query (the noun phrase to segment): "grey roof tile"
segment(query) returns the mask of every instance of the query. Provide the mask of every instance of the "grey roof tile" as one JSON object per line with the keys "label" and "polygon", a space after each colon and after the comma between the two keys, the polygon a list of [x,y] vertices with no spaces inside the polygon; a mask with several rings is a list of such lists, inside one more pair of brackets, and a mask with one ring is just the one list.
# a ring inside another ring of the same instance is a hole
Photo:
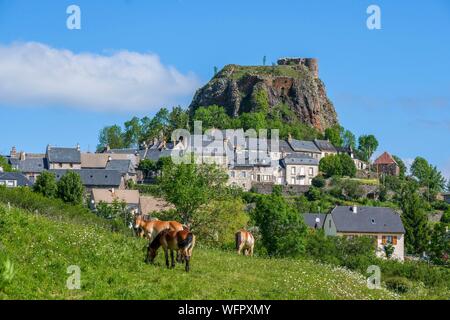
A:
{"label": "grey roof tile", "polygon": [[293,150],[297,152],[307,152],[318,153],[322,152],[318,148],[313,141],[305,141],[301,140],[291,139],[291,140],[287,142],[289,143]]}
{"label": "grey roof tile", "polygon": [[33,184],[27,179],[28,178],[21,173],[15,172],[3,172],[5,173],[0,173],[0,181],[12,180],[17,181],[17,186],[30,186]]}
{"label": "grey roof tile", "polygon": [[52,147],[48,149],[47,157],[50,164],[51,163],[68,163],[81,164],[81,155],[80,151],[76,148],[66,148]]}
{"label": "grey roof tile", "polygon": [[50,172],[54,173],[58,181],[62,176],[64,176],[68,171],[72,171],[80,175],[84,186],[89,187],[95,186],[98,187],[119,187],[122,181],[122,176],[120,172],[116,170],[94,169],[83,169],[79,170],[50,170]]}

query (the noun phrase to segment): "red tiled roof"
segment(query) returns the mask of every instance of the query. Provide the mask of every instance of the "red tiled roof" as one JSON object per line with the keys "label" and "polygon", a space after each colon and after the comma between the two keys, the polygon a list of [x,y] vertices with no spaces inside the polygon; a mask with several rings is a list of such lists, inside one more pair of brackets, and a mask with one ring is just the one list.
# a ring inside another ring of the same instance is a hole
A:
{"label": "red tiled roof", "polygon": [[397,164],[395,160],[393,158],[388,152],[385,152],[375,160],[374,164]]}

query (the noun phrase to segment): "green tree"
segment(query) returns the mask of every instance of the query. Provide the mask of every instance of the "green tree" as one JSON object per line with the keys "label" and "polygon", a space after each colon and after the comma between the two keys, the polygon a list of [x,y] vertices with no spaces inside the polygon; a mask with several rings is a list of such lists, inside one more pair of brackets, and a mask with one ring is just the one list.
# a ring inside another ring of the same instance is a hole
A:
{"label": "green tree", "polygon": [[254,211],[253,218],[262,236],[262,243],[270,255],[275,256],[298,256],[304,252],[305,246],[305,241],[307,229],[300,214],[291,206],[287,203],[281,195],[275,194],[257,197],[256,207]]}
{"label": "green tree", "polygon": [[424,208],[424,203],[418,192],[418,185],[413,181],[404,182],[399,193],[399,204],[403,214],[401,216],[406,233],[405,234],[405,246],[408,252],[414,254],[420,254],[426,251],[428,245],[429,233],[428,220]]}
{"label": "green tree", "polygon": [[72,171],[68,171],[65,175],[61,177],[57,184],[57,193],[58,197],[64,201],[64,202],[76,204],[81,204],[83,200],[84,188],[80,175]]}
{"label": "green tree", "polygon": [[140,123],[140,119],[137,117],[133,117],[132,119],[124,123],[125,131],[123,134],[123,142],[124,146],[128,148],[133,147],[137,147],[139,146],[139,142],[142,134],[142,128]]}
{"label": "green tree", "polygon": [[374,135],[364,135],[359,137],[358,142],[359,145],[358,148],[360,155],[364,161],[369,161],[373,154],[377,149],[379,144],[377,140]]}
{"label": "green tree", "polygon": [[259,90],[255,90],[253,94],[253,99],[251,99],[255,102],[256,106],[255,110],[256,112],[260,112],[266,114],[269,112],[270,105],[268,95],[266,90],[261,89]]}
{"label": "green tree", "polygon": [[198,108],[195,112],[193,118],[194,121],[201,121],[202,123],[203,130],[212,129],[210,128],[224,129],[228,128],[230,122],[230,118],[223,107],[215,105],[210,106]]}
{"label": "green tree", "polygon": [[450,192],[450,177],[447,182],[446,189],[447,192]]}
{"label": "green tree", "polygon": [[120,148],[124,148],[125,146],[122,129],[121,127],[117,125],[112,125],[114,126],[109,126],[102,129],[99,136],[99,144],[97,148],[98,150],[102,150],[108,146],[113,149]]}
{"label": "green tree", "polygon": [[445,180],[440,171],[436,167],[429,164],[427,160],[421,157],[417,157],[411,166],[411,174],[418,179],[420,186],[427,188],[427,194],[426,194],[428,201],[432,201],[435,197],[438,192],[444,191],[445,184]]}
{"label": "green tree", "polygon": [[156,114],[153,118],[144,117],[141,120],[142,133],[141,138],[141,143],[145,142],[148,144],[152,143],[153,139],[163,139],[170,140],[170,113],[167,108],[161,108]]}
{"label": "green tree", "polygon": [[338,176],[342,176],[343,169],[339,158],[337,155],[330,155],[321,159],[319,165],[319,170],[327,177]]}
{"label": "green tree", "polygon": [[57,186],[56,179],[54,174],[48,171],[44,171],[41,175],[38,176],[34,185],[33,188],[34,191],[43,195],[49,198],[53,198],[57,196]]}
{"label": "green tree", "polygon": [[0,157],[0,166],[3,170],[5,172],[11,172],[12,170],[12,168],[5,157],[1,156]]}
{"label": "green tree", "polygon": [[199,165],[192,163],[186,164],[164,164],[161,176],[158,181],[162,191],[165,196],[166,200],[175,205],[178,212],[182,217],[185,223],[191,223],[200,207],[214,200],[220,198],[223,189],[229,176],[221,169],[215,165],[205,164]]}
{"label": "green tree", "polygon": [[397,156],[393,155],[393,158],[397,163],[399,167],[400,171],[399,177],[402,179],[406,176],[406,171],[407,169],[405,164],[401,158]]}
{"label": "green tree", "polygon": [[356,167],[354,162],[352,158],[347,154],[339,154],[338,156],[341,166],[342,170],[342,174],[343,176],[354,177],[356,174]]}
{"label": "green tree", "polygon": [[325,139],[329,140],[334,146],[338,147],[342,147],[344,142],[342,138],[344,130],[344,128],[339,125],[334,126],[326,129],[325,132]]}
{"label": "green tree", "polygon": [[157,169],[157,164],[155,161],[147,159],[143,160],[139,163],[138,170],[142,171],[144,177],[147,178],[151,176],[152,174],[156,173]]}
{"label": "green tree", "polygon": [[189,116],[188,112],[184,110],[179,106],[173,108],[169,115],[169,129],[170,133],[177,129],[184,129],[189,130]]}
{"label": "green tree", "polygon": [[448,256],[450,252],[450,236],[446,229],[447,225],[443,223],[437,223],[434,227],[431,236],[430,247],[429,249],[431,258],[435,263],[440,264],[444,264],[448,265],[449,263]]}
{"label": "green tree", "polygon": [[356,138],[354,134],[350,131],[349,130],[345,130],[342,135],[343,146],[351,148],[353,150],[357,149],[356,148]]}

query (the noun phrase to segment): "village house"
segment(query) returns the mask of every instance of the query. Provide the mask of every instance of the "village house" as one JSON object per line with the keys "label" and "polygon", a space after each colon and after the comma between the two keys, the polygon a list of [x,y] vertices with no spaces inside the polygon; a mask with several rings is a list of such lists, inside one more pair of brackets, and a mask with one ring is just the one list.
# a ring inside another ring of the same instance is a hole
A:
{"label": "village house", "polygon": [[67,172],[72,171],[80,175],[83,184],[87,192],[90,192],[91,189],[99,188],[100,189],[111,189],[113,188],[117,190],[125,189],[125,181],[120,172],[116,170],[96,169],[81,169],[79,170],[48,170],[53,173],[54,173],[57,181],[59,181]]}
{"label": "village house", "polygon": [[289,136],[288,142],[292,149],[296,154],[301,155],[308,156],[308,157],[320,160],[322,156],[322,152],[316,145],[313,141],[304,141],[293,139]]}
{"label": "village house", "polygon": [[16,172],[3,172],[3,168],[0,167],[0,186],[5,186],[8,188],[13,188],[20,187],[31,186],[32,184],[27,178],[26,176],[20,173]]}
{"label": "village house", "polygon": [[390,208],[376,207],[339,206],[338,206],[337,206],[326,217],[323,227],[326,235],[331,236],[343,236],[349,238],[359,236],[366,236],[371,237],[376,241],[377,247],[376,254],[380,257],[386,257],[384,248],[389,244],[393,245],[394,250],[392,258],[404,261],[404,238],[405,230],[400,215]]}
{"label": "village house", "polygon": [[316,213],[307,213],[302,215],[305,223],[308,227],[314,229],[319,230],[323,229],[325,221],[325,219],[327,215],[326,214]]}
{"label": "village house", "polygon": [[282,160],[282,164],[285,169],[285,181],[287,185],[312,185],[312,179],[318,175],[319,171],[319,160],[308,156],[295,154],[291,154],[286,157]]}
{"label": "village house", "polygon": [[48,169],[53,170],[81,170],[81,154],[79,145],[75,148],[67,148],[53,147],[48,144],[46,153],[46,157],[48,164]]}
{"label": "village house", "polygon": [[154,213],[166,211],[175,209],[175,206],[160,198],[158,198],[151,196],[141,196],[140,199],[139,206],[139,210],[140,214],[148,216],[150,216]]}
{"label": "village house", "polygon": [[395,160],[388,152],[385,152],[377,158],[374,162],[374,165],[376,170],[378,174],[397,176],[400,174],[400,168],[396,161]]}
{"label": "village house", "polygon": [[115,201],[125,203],[128,210],[133,213],[140,214],[140,196],[138,190],[118,190],[113,188],[111,189],[91,189],[91,197],[90,206],[91,210],[95,211],[98,205],[101,203],[112,205]]}
{"label": "village house", "polygon": [[314,143],[320,151],[321,152],[321,156],[319,160],[327,156],[332,155],[336,155],[337,153],[337,149],[332,145],[330,141],[326,140],[320,140],[316,139],[315,138]]}

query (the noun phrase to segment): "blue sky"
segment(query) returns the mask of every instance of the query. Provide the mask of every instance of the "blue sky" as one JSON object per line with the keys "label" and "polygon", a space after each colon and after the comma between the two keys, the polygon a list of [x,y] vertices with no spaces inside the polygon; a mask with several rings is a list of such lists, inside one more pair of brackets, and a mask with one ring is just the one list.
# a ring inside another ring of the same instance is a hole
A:
{"label": "blue sky", "polygon": [[[289,0],[268,1],[146,0],[90,0],[54,1],[0,0],[0,73],[0,153],[8,153],[12,145],[29,152],[42,152],[47,144],[68,146],[80,143],[84,150],[95,150],[99,130],[104,126],[122,122],[134,115],[152,115],[161,106],[188,105],[196,89],[211,78],[214,66],[221,67],[229,63],[249,65],[261,64],[264,54],[271,63],[284,56],[318,57],[320,63],[320,75],[337,110],[341,124],[356,134],[373,133],[380,141],[379,153],[386,150],[407,160],[422,155],[450,176],[450,2],[443,0],[422,2],[373,0],[311,1]],[[371,4],[379,4],[382,14],[382,30],[368,30],[366,26],[366,9]],[[81,9],[82,30],[67,30],[66,25],[66,7],[76,3]],[[80,75],[78,66],[61,72],[64,61],[84,64]],[[96,79],[85,86],[86,73]],[[138,70],[150,70],[154,76],[149,77]],[[28,74],[28,63],[37,69]]]}

